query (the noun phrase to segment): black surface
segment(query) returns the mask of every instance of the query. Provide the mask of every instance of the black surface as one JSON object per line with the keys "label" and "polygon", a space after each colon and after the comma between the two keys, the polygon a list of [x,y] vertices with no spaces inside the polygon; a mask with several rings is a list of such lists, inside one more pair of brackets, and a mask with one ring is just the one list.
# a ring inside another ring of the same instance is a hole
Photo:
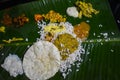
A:
{"label": "black surface", "polygon": [[111,8],[112,11],[117,24],[119,28],[120,31],[120,0],[109,0],[109,1]]}
{"label": "black surface", "polygon": [[[120,31],[120,0],[108,0],[110,4],[112,12],[113,12],[114,17]],[[15,6],[15,5],[24,3],[32,1],[36,1],[34,0],[0,0],[0,10],[7,8],[11,6]]]}
{"label": "black surface", "polygon": [[34,0],[0,0],[0,10],[7,8],[11,6],[14,6],[19,4],[26,3],[32,1],[36,1]]}

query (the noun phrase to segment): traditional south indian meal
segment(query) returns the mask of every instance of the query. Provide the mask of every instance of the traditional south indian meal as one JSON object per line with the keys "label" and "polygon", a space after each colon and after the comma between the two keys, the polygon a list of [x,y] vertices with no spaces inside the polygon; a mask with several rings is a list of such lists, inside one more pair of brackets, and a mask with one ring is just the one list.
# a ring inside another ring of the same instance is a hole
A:
{"label": "traditional south indian meal", "polygon": [[[37,33],[39,34],[39,39],[35,42],[28,48],[24,54],[23,59],[21,61],[19,57],[15,55],[11,55],[11,54],[7,57],[6,58],[4,62],[1,66],[7,71],[11,74],[10,75],[15,77],[20,74],[20,76],[24,72],[27,77],[31,80],[47,80],[52,77],[55,76],[58,71],[62,73],[63,78],[65,79],[68,74],[72,71],[71,67],[75,64],[80,65],[81,61],[81,55],[84,51],[84,50],[81,44],[84,41],[88,38],[90,29],[90,26],[88,22],[84,21],[79,22],[79,24],[74,25],[68,21],[67,22],[67,17],[64,16],[57,12],[53,10],[48,11],[48,13],[44,14],[34,14],[34,19],[36,24],[37,22],[38,29],[39,29]],[[92,16],[92,14],[97,14],[100,12],[93,8],[91,3],[87,3],[80,1],[76,1],[75,5],[71,7],[71,6],[66,9],[66,13],[68,16],[81,19],[82,17],[83,16],[89,18],[93,17]],[[17,17],[12,21],[18,25],[25,25],[23,24],[29,21],[29,19],[24,15],[22,15]],[[26,40],[22,38],[18,38],[14,37],[14,38],[7,40],[3,40],[3,42],[10,43],[17,41]],[[4,25],[12,24],[11,19],[9,15],[7,15],[8,20],[9,18],[9,23],[8,23]],[[4,27],[0,27],[0,32],[5,32],[4,29]],[[4,23],[6,21],[5,18],[2,22]],[[21,18],[23,22],[21,24]],[[80,63],[75,63],[77,61]],[[20,21],[19,19],[20,17]]]}

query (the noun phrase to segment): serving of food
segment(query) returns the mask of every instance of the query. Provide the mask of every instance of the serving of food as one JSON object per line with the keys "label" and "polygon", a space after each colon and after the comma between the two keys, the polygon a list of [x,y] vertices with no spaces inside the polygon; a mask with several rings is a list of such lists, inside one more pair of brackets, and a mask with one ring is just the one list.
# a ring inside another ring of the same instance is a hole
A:
{"label": "serving of food", "polygon": [[[60,8],[60,10],[56,10],[55,8],[46,9],[46,5],[48,8],[48,4],[45,5],[44,1],[38,1],[19,6],[21,7],[26,6],[30,12],[30,15],[26,13],[26,10],[24,14],[21,9],[20,11],[17,11],[21,13],[19,15],[15,14],[14,15],[13,12],[19,9],[13,7],[13,11],[11,11],[11,12],[13,14],[8,13],[1,13],[3,14],[1,19],[0,20],[0,33],[1,37],[0,45],[1,55],[5,56],[1,63],[1,69],[3,69],[9,73],[9,77],[15,77],[12,79],[15,79],[20,80],[16,78],[23,75],[28,79],[33,80],[57,80],[58,78],[54,77],[60,75],[58,76],[63,77],[58,80],[74,80],[72,79],[74,78],[70,79],[70,76],[73,71],[75,75],[78,71],[81,71],[81,66],[85,61],[84,56],[88,55],[90,50],[88,44],[91,43],[101,43],[99,44],[103,46],[104,42],[111,42],[115,39],[110,40],[109,35],[110,34],[114,36],[116,32],[107,33],[103,32],[97,33],[94,28],[97,26],[93,25],[97,23],[97,25],[99,29],[96,30],[100,31],[103,26],[103,24],[95,22],[95,20],[99,18],[101,14],[101,11],[98,5],[94,4],[98,2],[93,3],[88,1],[75,0],[68,0],[68,5],[63,8]],[[35,7],[29,8],[25,5],[30,5],[33,3],[35,6],[36,4],[42,7],[42,8],[41,11],[36,12],[32,12],[31,11],[35,9],[36,11],[40,7]],[[89,38],[91,35],[96,38],[98,39],[93,40]],[[114,52],[113,48],[109,51]],[[57,3],[61,0],[57,0],[59,1],[54,1]],[[75,70],[72,68],[76,66]],[[54,3],[52,7],[56,5]],[[9,8],[8,10],[4,10],[9,12]],[[90,46],[94,47],[93,44]],[[84,42],[86,44],[83,46]],[[10,50],[5,50],[5,49],[9,49]],[[51,4],[53,3],[55,2],[51,2]],[[15,46],[12,48],[10,47]],[[43,6],[44,3],[44,7],[41,6]],[[6,51],[6,53],[3,52]],[[95,23],[93,24],[90,23]],[[77,79],[76,77],[75,80]]]}

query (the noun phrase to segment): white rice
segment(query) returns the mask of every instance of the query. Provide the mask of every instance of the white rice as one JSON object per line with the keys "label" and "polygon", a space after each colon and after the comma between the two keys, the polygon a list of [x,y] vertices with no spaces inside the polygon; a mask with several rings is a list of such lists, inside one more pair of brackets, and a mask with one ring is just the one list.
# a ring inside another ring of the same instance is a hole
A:
{"label": "white rice", "polygon": [[9,72],[10,76],[11,76],[15,77],[20,74],[21,76],[23,73],[22,63],[20,59],[17,55],[13,54],[14,55],[10,54],[8,54],[10,55],[6,57],[3,64],[0,66],[3,68],[7,71]]}
{"label": "white rice", "polygon": [[23,61],[23,68],[26,75],[30,80],[46,80],[52,77],[56,74],[57,71],[58,73],[60,66],[60,59],[61,59],[59,50],[58,50],[54,44],[47,41],[39,41],[35,43],[27,50],[27,51],[24,56]]}

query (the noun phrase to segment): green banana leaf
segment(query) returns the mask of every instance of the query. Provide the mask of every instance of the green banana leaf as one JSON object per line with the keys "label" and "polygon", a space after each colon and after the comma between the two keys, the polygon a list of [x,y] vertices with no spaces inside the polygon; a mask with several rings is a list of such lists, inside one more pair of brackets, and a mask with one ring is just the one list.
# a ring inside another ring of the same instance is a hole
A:
{"label": "green banana leaf", "polygon": [[[75,25],[83,21],[89,21],[90,28],[90,32],[89,36],[86,41],[83,42],[82,45],[85,50],[85,52],[81,55],[82,61],[78,71],[75,70],[77,69],[76,65],[72,66],[72,72],[67,76],[65,80],[120,80],[120,32],[114,20],[109,4],[107,0],[85,0],[83,1],[92,3],[93,7],[101,12],[97,15],[93,15],[93,17],[91,18],[87,18],[83,17],[82,19],[70,17],[66,14],[66,11],[67,7],[74,6],[75,1],[77,0],[38,0],[31,2],[27,3],[8,8],[0,11],[0,20],[2,20],[4,14],[8,14],[14,17],[24,14],[29,18],[29,22],[27,23],[23,26],[18,28],[14,27],[6,27],[6,32],[4,33],[0,33],[0,43],[3,47],[4,48],[0,48],[0,64],[2,64],[3,63],[5,58],[11,53],[12,54],[17,54],[22,60],[26,51],[31,44],[36,41],[36,39],[40,37],[41,36],[37,33],[39,30],[37,24],[34,19],[34,14],[41,13],[39,14],[44,14],[50,11],[51,10],[53,10],[60,13],[61,14],[66,16],[68,21],[74,25]],[[17,76],[16,78],[10,76],[8,72],[6,71],[0,66],[0,80],[29,80],[25,75],[25,74]],[[9,39],[14,37],[20,37],[25,39],[27,38],[30,40],[26,41],[24,40],[19,42],[15,42],[8,44],[1,41],[4,39]],[[55,76],[49,79],[50,80],[64,80],[64,79],[59,71]],[[108,34],[107,38],[100,34],[103,33]],[[0,23],[0,26],[6,26],[4,25]]]}

